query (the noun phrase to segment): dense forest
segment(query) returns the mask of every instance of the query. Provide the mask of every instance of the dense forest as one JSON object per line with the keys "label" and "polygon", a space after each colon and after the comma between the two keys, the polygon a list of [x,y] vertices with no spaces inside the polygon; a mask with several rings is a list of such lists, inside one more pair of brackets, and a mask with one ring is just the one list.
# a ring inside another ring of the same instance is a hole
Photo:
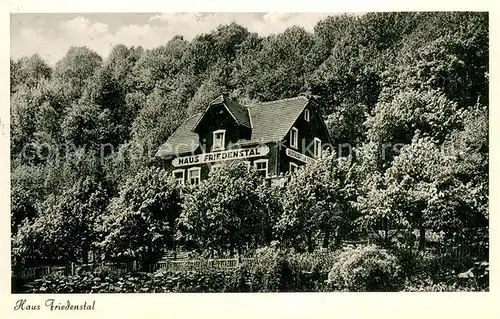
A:
{"label": "dense forest", "polygon": [[[187,41],[180,36],[165,40],[165,45],[152,49],[116,45],[105,59],[87,47],[71,47],[64,58],[51,67],[38,54],[10,61],[11,135],[11,220],[13,264],[18,267],[63,261],[86,262],[88,250],[101,249],[112,254],[130,251],[154,258],[174,246],[211,248],[221,251],[265,246],[274,240],[298,250],[315,251],[314,234],[321,233],[324,248],[346,239],[378,234],[386,243],[392,242],[400,229],[415,231],[415,245],[422,248],[430,237],[439,242],[488,242],[488,164],[489,38],[487,13],[395,12],[331,16],[318,22],[311,33],[295,25],[278,34],[262,37],[233,22]],[[153,155],[184,119],[206,108],[209,102],[222,93],[244,104],[307,95],[318,101],[335,145],[334,155],[301,170],[284,190],[265,189],[255,177],[239,180],[239,167],[228,168],[194,190],[179,191]],[[226,193],[226,205],[206,200],[218,195],[213,192]],[[206,211],[233,216],[206,221]],[[408,243],[409,236],[397,240]],[[236,219],[240,228],[232,227]]]}

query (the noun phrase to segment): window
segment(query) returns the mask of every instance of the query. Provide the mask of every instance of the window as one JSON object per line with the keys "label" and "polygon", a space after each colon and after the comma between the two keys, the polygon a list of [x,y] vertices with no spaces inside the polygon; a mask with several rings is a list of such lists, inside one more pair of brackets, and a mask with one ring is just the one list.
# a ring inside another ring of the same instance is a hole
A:
{"label": "window", "polygon": [[293,148],[298,149],[298,129],[297,129],[294,127],[293,126],[290,132],[290,146]]}
{"label": "window", "polygon": [[188,178],[187,178],[189,183],[192,184],[196,185],[200,183],[201,175],[201,168],[199,167],[196,167],[188,169]]}
{"label": "window", "polygon": [[213,164],[211,167],[211,173],[216,171],[220,169],[222,165],[223,164]]}
{"label": "window", "polygon": [[184,169],[177,169],[172,172],[173,177],[179,185],[180,184],[184,184]]}
{"label": "window", "polygon": [[306,108],[304,111],[304,119],[309,122],[310,120],[310,113],[309,109]]}
{"label": "window", "polygon": [[213,142],[212,149],[213,151],[220,150],[224,150],[225,144],[225,130],[217,130],[213,132]]}
{"label": "window", "polygon": [[321,143],[322,143],[320,139],[318,138],[314,138],[314,157],[318,158],[321,157]]}
{"label": "window", "polygon": [[256,160],[254,163],[254,165],[256,169],[258,174],[264,176],[265,178],[268,174],[268,160],[266,159],[262,159],[260,160]]}
{"label": "window", "polygon": [[298,169],[298,165],[292,162],[290,162],[289,165],[289,172],[291,173],[295,173]]}

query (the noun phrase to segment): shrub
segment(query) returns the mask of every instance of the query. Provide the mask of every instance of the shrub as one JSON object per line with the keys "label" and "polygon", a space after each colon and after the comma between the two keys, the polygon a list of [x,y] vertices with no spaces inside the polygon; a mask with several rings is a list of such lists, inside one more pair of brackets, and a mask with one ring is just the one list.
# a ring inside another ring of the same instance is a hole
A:
{"label": "shrub", "polygon": [[428,251],[418,251],[403,249],[395,250],[394,253],[397,257],[403,274],[406,278],[417,278],[422,280],[428,278],[434,281],[440,281],[451,277],[472,267],[474,263],[473,259],[469,257],[458,257],[447,253],[443,254],[439,254]]}
{"label": "shrub", "polygon": [[252,262],[245,265],[245,269],[243,271],[248,275],[248,284],[250,291],[268,292],[277,291],[290,291],[292,287],[293,276],[298,269],[293,269],[286,257],[285,251],[279,248],[273,247],[265,247],[256,250],[254,257]]}
{"label": "shrub", "polygon": [[397,258],[384,250],[372,245],[367,245],[354,248],[346,249],[340,254],[337,262],[335,262],[328,276],[329,287],[334,290],[355,291],[393,291],[398,289],[400,278],[400,268],[397,262]]}
{"label": "shrub", "polygon": [[423,280],[415,277],[406,280],[405,284],[404,291],[415,292],[415,291],[428,292],[453,291],[489,291],[489,262],[475,262],[473,267],[466,271],[455,275],[444,278],[438,278],[436,279],[429,276]]}
{"label": "shrub", "polygon": [[339,251],[331,251],[324,249],[320,250],[317,250],[311,253],[297,253],[290,255],[290,262],[297,265],[295,266],[303,272],[322,273],[328,273],[337,259],[339,255]]}
{"label": "shrub", "polygon": [[255,252],[252,262],[244,265],[241,270],[240,277],[241,282],[245,282],[245,284],[240,284],[240,289],[244,289],[255,292],[288,291],[299,291],[303,292],[310,291],[321,291],[325,290],[328,271],[333,264],[335,253],[327,251],[319,251],[311,253],[294,253],[289,250],[279,248],[277,244],[272,246],[259,249]]}
{"label": "shrub", "polygon": [[40,279],[35,280],[25,285],[23,289],[16,292],[41,293],[127,293],[144,292],[148,293],[161,292],[232,292],[245,291],[244,285],[241,285],[241,273],[238,271],[227,270],[225,271],[207,271],[199,272],[195,271],[185,272],[169,272],[152,274],[150,273],[135,273],[109,276],[104,273],[84,272],[80,274],[71,276],[67,276],[60,274],[52,274]]}

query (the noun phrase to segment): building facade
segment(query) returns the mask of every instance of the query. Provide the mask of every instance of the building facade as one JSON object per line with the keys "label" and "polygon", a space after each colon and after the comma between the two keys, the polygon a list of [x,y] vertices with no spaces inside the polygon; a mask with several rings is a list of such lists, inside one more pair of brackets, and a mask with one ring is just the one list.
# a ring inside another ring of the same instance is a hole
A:
{"label": "building facade", "polygon": [[331,143],[329,133],[317,106],[314,101],[304,96],[244,106],[221,95],[209,104],[205,111],[194,115],[186,120],[159,149],[156,156],[164,160],[165,167],[170,170],[179,183],[197,184],[220,166],[224,161],[240,160],[251,166],[255,167],[258,173],[268,178],[294,172],[301,166],[320,157],[324,145]]}

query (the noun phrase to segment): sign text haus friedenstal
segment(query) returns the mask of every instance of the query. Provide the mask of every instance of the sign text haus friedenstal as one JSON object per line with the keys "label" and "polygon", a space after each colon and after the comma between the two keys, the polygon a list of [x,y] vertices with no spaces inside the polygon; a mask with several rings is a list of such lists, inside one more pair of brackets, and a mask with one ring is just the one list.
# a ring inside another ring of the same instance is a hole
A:
{"label": "sign text haus friedenstal", "polygon": [[183,166],[206,163],[240,159],[258,157],[267,155],[269,152],[269,147],[264,145],[265,146],[261,146],[250,148],[238,149],[222,151],[219,152],[205,153],[194,155],[175,158],[173,159],[172,164],[175,167]]}

